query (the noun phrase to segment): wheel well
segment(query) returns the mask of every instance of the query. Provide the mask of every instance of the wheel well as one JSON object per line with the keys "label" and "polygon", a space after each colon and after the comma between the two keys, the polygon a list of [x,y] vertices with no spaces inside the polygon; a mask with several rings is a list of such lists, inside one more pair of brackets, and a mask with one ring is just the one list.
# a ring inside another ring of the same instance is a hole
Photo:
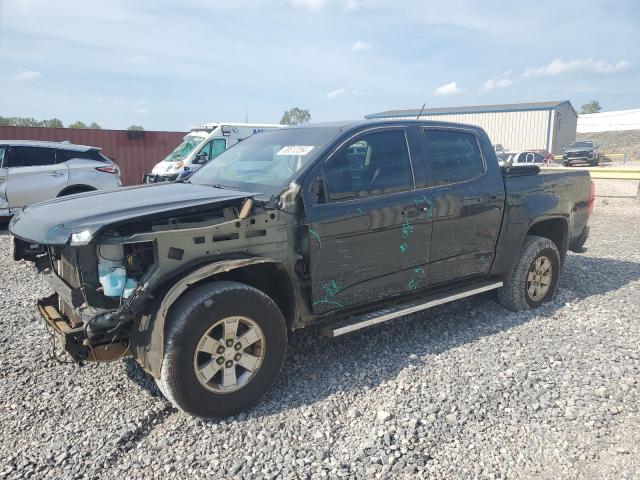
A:
{"label": "wheel well", "polygon": [[568,229],[566,220],[561,218],[551,219],[543,220],[531,226],[526,235],[534,235],[547,238],[555,243],[563,261],[566,254],[567,248],[567,243]]}
{"label": "wheel well", "polygon": [[97,190],[93,187],[88,185],[73,185],[65,188],[58,194],[58,197],[74,194],[79,193],[87,192]]}
{"label": "wheel well", "polygon": [[225,272],[203,281],[209,281],[213,279],[220,280],[234,281],[251,286],[263,292],[271,298],[277,305],[280,309],[288,326],[292,324],[295,319],[296,311],[293,289],[289,276],[282,266],[272,263],[265,263],[246,266]]}

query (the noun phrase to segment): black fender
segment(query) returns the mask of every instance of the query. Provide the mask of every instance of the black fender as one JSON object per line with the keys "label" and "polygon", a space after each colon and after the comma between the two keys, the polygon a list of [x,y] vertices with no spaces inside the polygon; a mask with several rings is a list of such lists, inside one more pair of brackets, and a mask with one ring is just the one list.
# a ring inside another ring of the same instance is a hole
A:
{"label": "black fender", "polygon": [[281,262],[268,258],[260,257],[253,258],[231,259],[209,263],[198,268],[177,279],[170,288],[160,288],[153,293],[154,297],[151,301],[149,307],[131,331],[131,345],[133,353],[144,369],[154,377],[159,378],[164,354],[165,322],[171,307],[180,297],[186,291],[192,286],[221,274],[252,265],[271,263],[277,264]]}

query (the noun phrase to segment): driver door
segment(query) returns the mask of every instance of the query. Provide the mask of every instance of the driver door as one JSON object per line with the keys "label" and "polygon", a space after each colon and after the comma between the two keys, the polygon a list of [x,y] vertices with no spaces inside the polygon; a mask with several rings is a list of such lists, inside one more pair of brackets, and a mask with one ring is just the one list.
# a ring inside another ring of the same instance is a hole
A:
{"label": "driver door", "polygon": [[405,293],[418,287],[415,278],[423,275],[422,266],[428,261],[431,220],[424,207],[429,203],[427,189],[416,193],[414,171],[405,130],[398,127],[373,129],[352,137],[323,163],[318,176],[312,175],[313,181],[322,186],[322,195],[307,208],[309,243],[309,269],[312,283],[313,311],[317,314]]}

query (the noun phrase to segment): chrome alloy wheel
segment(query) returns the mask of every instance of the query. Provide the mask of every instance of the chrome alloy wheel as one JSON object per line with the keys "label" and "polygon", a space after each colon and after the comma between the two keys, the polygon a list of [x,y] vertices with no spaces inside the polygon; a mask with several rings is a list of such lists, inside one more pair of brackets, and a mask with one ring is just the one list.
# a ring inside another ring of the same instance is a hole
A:
{"label": "chrome alloy wheel", "polygon": [[256,374],[263,363],[265,351],[265,337],[262,330],[255,321],[247,317],[236,316],[224,318],[215,323],[201,338],[197,345],[194,355],[194,366],[196,377],[202,386],[215,393],[231,393],[243,388]]}
{"label": "chrome alloy wheel", "polygon": [[553,272],[552,264],[549,258],[545,256],[539,256],[533,263],[527,277],[527,292],[531,300],[535,302],[541,301],[549,291],[551,285]]}

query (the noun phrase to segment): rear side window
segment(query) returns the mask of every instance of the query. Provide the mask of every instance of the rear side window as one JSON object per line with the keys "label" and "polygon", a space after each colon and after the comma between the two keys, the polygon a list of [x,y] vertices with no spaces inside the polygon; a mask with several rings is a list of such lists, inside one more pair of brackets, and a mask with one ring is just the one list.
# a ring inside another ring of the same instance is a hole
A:
{"label": "rear side window", "polygon": [[85,159],[103,162],[105,162],[108,160],[102,156],[98,150],[79,151],[69,150],[63,150],[61,149],[57,151],[57,163],[61,163],[75,158],[80,159]]}
{"label": "rear side window", "polygon": [[55,154],[53,149],[48,148],[15,146],[10,148],[8,158],[7,167],[12,167],[43,166],[55,164]]}
{"label": "rear side window", "polygon": [[4,167],[3,162],[4,162],[5,148],[4,146],[0,146],[0,168]]}
{"label": "rear side window", "polygon": [[424,129],[423,133],[425,137],[426,155],[427,160],[430,164],[434,185],[443,185],[465,181],[477,177],[483,173],[484,167],[481,152],[475,135],[466,132],[450,130]]}

